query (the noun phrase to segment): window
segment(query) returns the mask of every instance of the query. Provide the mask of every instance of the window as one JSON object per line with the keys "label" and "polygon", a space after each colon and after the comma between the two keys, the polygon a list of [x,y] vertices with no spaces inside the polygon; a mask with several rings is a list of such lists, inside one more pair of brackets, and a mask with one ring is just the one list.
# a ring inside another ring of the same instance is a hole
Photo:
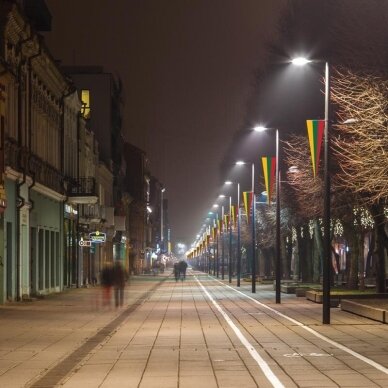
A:
{"label": "window", "polygon": [[81,92],[81,96],[82,104],[81,113],[83,116],[83,117],[87,119],[90,118],[90,91],[88,90],[82,90]]}

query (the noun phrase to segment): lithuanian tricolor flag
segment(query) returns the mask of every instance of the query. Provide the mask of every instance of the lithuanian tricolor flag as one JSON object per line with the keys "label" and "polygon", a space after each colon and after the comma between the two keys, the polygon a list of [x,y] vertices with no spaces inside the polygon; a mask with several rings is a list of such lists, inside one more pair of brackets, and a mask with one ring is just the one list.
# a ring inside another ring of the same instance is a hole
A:
{"label": "lithuanian tricolor flag", "polygon": [[228,214],[224,214],[224,224],[226,228],[228,227],[229,223],[229,216]]}
{"label": "lithuanian tricolor flag", "polygon": [[236,225],[237,214],[236,210],[236,206],[234,205],[232,205],[231,208],[231,221],[234,228]]}
{"label": "lithuanian tricolor flag", "polygon": [[325,120],[306,120],[308,136],[310,148],[313,171],[314,178],[318,171],[322,141],[324,132],[325,124]]}
{"label": "lithuanian tricolor flag", "polygon": [[252,192],[250,191],[248,192],[243,192],[243,196],[244,206],[246,214],[248,225],[250,221],[250,215],[252,204],[252,197],[253,199]]}
{"label": "lithuanian tricolor flag", "polygon": [[267,194],[267,201],[269,205],[272,197],[274,183],[276,182],[275,178],[276,168],[276,157],[262,157],[263,172]]}

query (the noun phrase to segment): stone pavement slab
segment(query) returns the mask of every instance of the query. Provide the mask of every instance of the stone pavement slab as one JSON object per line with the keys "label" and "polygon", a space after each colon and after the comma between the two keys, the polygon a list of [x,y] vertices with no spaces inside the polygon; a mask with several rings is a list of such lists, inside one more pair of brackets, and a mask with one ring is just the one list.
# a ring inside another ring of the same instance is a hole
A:
{"label": "stone pavement slab", "polygon": [[[162,277],[139,277],[134,279],[126,290],[126,304],[123,309],[101,308],[99,289],[70,290],[62,294],[27,304],[18,304],[0,307],[0,325],[5,329],[0,332],[0,386],[13,387],[144,387],[264,387],[276,387],[242,341],[242,336],[252,346],[265,364],[285,387],[388,387],[388,375],[305,329],[308,328],[388,368],[388,326],[332,308],[332,325],[321,325],[322,306],[291,295],[282,296],[282,304],[274,304],[274,291],[267,286],[257,286],[257,294],[251,295],[249,285],[243,285],[238,289],[208,276],[190,273],[185,282],[174,282],[167,271]],[[297,326],[287,316],[300,322]],[[208,294],[199,285],[200,281]]]}

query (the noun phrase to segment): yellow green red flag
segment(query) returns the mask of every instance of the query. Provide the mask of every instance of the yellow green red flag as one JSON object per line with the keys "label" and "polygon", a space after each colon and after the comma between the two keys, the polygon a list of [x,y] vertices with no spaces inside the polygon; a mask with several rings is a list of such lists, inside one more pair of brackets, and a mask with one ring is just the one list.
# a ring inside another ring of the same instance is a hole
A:
{"label": "yellow green red flag", "polygon": [[307,126],[308,137],[309,141],[312,165],[313,169],[313,174],[315,178],[318,171],[322,141],[324,132],[325,124],[325,120],[306,120]]}
{"label": "yellow green red flag", "polygon": [[275,182],[276,164],[276,157],[262,157],[263,172],[265,183],[267,194],[267,200],[268,204],[270,203],[273,191],[273,187]]}

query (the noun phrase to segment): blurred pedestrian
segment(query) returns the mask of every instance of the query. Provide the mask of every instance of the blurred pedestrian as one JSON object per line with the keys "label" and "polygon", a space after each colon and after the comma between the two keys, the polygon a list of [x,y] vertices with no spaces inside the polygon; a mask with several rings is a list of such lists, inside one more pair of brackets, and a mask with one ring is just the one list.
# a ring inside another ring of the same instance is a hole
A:
{"label": "blurred pedestrian", "polygon": [[174,272],[175,280],[178,281],[180,274],[180,267],[178,262],[174,263]]}
{"label": "blurred pedestrian", "polygon": [[113,269],[111,263],[107,263],[102,270],[101,274],[102,296],[102,305],[105,306],[110,306],[111,302],[111,298],[113,282]]}
{"label": "blurred pedestrian", "polygon": [[114,287],[115,305],[116,307],[123,306],[124,300],[124,290],[127,279],[126,273],[122,265],[119,261],[116,261],[113,270],[113,283]]}
{"label": "blurred pedestrian", "polygon": [[183,260],[179,262],[180,276],[181,280],[183,281],[186,277],[186,273],[187,267],[188,265],[186,261]]}

